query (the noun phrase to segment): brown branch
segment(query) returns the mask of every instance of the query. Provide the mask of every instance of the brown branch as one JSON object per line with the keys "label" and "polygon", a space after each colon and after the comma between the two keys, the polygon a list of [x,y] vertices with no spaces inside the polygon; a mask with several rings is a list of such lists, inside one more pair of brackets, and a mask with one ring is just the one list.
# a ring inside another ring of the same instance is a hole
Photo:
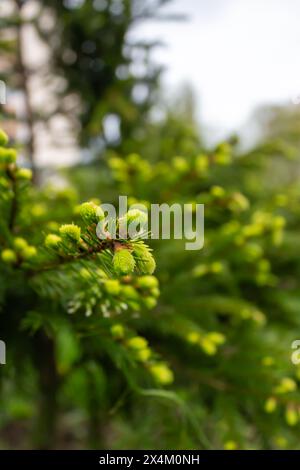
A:
{"label": "brown branch", "polygon": [[29,273],[30,276],[34,276],[38,274],[59,268],[67,264],[78,261],[86,259],[88,260],[92,258],[96,255],[102,252],[106,249],[110,248],[114,249],[115,241],[113,240],[106,240],[96,248],[91,248],[87,251],[77,254],[73,256],[64,257],[60,257],[59,260],[53,262],[39,267],[35,269],[31,267]]}

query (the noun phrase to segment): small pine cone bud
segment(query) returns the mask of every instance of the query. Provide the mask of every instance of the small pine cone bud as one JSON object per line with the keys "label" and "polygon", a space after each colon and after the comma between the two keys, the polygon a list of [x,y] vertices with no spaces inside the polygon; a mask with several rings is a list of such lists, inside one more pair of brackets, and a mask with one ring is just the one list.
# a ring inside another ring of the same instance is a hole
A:
{"label": "small pine cone bud", "polygon": [[26,240],[20,237],[18,237],[14,239],[13,244],[15,249],[19,252],[25,249],[28,245]]}
{"label": "small pine cone bud", "polygon": [[22,250],[21,255],[24,260],[30,260],[35,257],[36,257],[37,253],[37,251],[35,247],[33,246],[27,246]]}
{"label": "small pine cone bud", "polygon": [[230,203],[229,204],[229,209],[233,211],[234,212],[239,212],[246,211],[249,207],[249,201],[242,193],[236,192],[232,194]]}
{"label": "small pine cone bud", "polygon": [[69,241],[77,243],[81,242],[80,241],[81,231],[80,227],[74,224],[65,224],[67,225],[62,225],[59,230],[59,232],[61,236],[64,241]]}
{"label": "small pine cone bud", "polygon": [[288,405],[285,412],[285,418],[288,425],[292,427],[296,425],[299,421],[299,416],[296,409],[292,405]]}
{"label": "small pine cone bud", "polygon": [[226,338],[222,333],[215,331],[213,331],[207,334],[207,338],[213,342],[213,343],[217,345],[221,345],[225,343],[226,339]]}
{"label": "small pine cone bud", "polygon": [[147,215],[145,212],[138,209],[131,209],[126,213],[124,217],[128,225],[129,224],[133,222],[134,222],[143,226],[143,225],[147,224],[148,220],[148,216]]}
{"label": "small pine cone bud", "polygon": [[224,188],[223,188],[219,186],[212,186],[210,191],[211,195],[215,198],[220,198],[224,197],[226,193],[225,192]]}
{"label": "small pine cone bud", "polygon": [[110,330],[113,337],[117,339],[123,339],[125,334],[125,331],[123,325],[119,324],[114,324],[111,328],[111,330]]}
{"label": "small pine cone bud", "polygon": [[217,348],[216,344],[207,337],[205,337],[200,339],[199,344],[201,347],[204,353],[208,355],[208,356],[212,356],[216,354],[217,352]]}
{"label": "small pine cone bud", "polygon": [[15,150],[16,149],[8,148],[8,149],[0,147],[0,163],[8,164],[15,163],[17,158],[17,154]]}
{"label": "small pine cone bud", "polygon": [[276,410],[277,406],[277,402],[276,398],[273,397],[269,397],[266,401],[264,405],[264,408],[265,412],[270,414],[274,412]]}
{"label": "small pine cone bud", "polygon": [[151,296],[155,297],[153,298],[158,298],[160,295],[160,289],[158,288],[152,288],[150,291]]}
{"label": "small pine cone bud", "polygon": [[87,223],[97,223],[102,219],[104,218],[104,213],[101,207],[92,202],[88,202],[81,204],[79,207],[79,213],[83,220]]}
{"label": "small pine cone bud", "polygon": [[55,234],[48,234],[45,239],[45,244],[46,248],[51,249],[57,249],[62,241],[62,238],[59,236]]}
{"label": "small pine cone bud", "polygon": [[8,142],[8,137],[6,133],[2,130],[0,128],[0,146],[6,146]]}
{"label": "small pine cone bud", "polygon": [[29,169],[25,168],[21,168],[17,170],[16,175],[17,179],[21,180],[25,180],[30,181],[32,178],[32,171]]}
{"label": "small pine cone bud", "polygon": [[157,288],[158,286],[158,281],[156,277],[149,275],[147,276],[143,276],[137,279],[137,286],[142,289],[150,289]]}
{"label": "small pine cone bud", "polygon": [[1,254],[1,258],[4,263],[9,264],[15,264],[17,261],[17,256],[15,252],[13,250],[9,249],[4,249]]}
{"label": "small pine cone bud", "polygon": [[162,385],[167,385],[171,384],[174,380],[174,376],[172,371],[170,370],[168,366],[162,363],[157,363],[150,366],[150,372],[156,382]]}
{"label": "small pine cone bud", "polygon": [[121,288],[120,284],[118,280],[110,279],[112,280],[106,280],[104,283],[104,287],[106,292],[110,295],[115,296],[119,294],[121,289]]}
{"label": "small pine cone bud", "polygon": [[143,299],[143,302],[146,308],[150,310],[157,306],[157,302],[156,298],[152,297],[153,296],[148,296]]}
{"label": "small pine cone bud", "polygon": [[133,300],[137,300],[139,299],[139,295],[134,287],[130,285],[126,285],[122,287],[122,297],[126,299],[128,301]]}
{"label": "small pine cone bud", "polygon": [[145,362],[149,360],[152,354],[151,349],[149,348],[145,348],[140,350],[135,351],[135,359],[141,362]]}
{"label": "small pine cone bud", "polygon": [[121,275],[126,275],[134,271],[135,265],[135,261],[131,253],[126,249],[120,249],[114,254],[113,261],[113,267],[116,274]]}
{"label": "small pine cone bud", "polygon": [[131,338],[127,341],[127,345],[130,349],[137,350],[142,350],[148,346],[148,343],[146,339],[140,336],[136,336]]}
{"label": "small pine cone bud", "polygon": [[143,244],[138,244],[134,247],[133,251],[134,259],[135,257],[137,267],[139,271],[143,274],[151,274],[155,271],[156,265],[155,261],[153,257],[149,248]]}
{"label": "small pine cone bud", "polygon": [[187,173],[189,170],[189,164],[185,158],[180,156],[173,157],[172,164],[174,168],[177,173],[182,174]]}

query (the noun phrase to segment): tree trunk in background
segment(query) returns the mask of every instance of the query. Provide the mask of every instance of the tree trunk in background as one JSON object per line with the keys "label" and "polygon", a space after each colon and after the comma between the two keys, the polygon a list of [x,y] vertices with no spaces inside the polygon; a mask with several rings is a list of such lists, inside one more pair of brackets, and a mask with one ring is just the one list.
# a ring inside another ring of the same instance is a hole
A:
{"label": "tree trunk in background", "polygon": [[59,377],[57,371],[55,359],[54,344],[53,340],[46,336],[44,332],[39,332],[34,339],[34,356],[39,376],[39,390],[40,394],[38,406],[37,417],[34,433],[34,448],[39,449],[50,449],[55,447],[56,441],[57,401],[57,395],[59,384]]}
{"label": "tree trunk in background", "polygon": [[23,4],[22,0],[14,0],[18,11],[19,21],[17,28],[17,72],[19,73],[21,81],[20,85],[24,96],[24,103],[26,119],[26,124],[28,133],[27,152],[26,152],[30,163],[33,175],[33,183],[38,184],[38,173],[36,165],[35,156],[36,145],[35,142],[34,119],[34,115],[31,102],[29,83],[30,74],[25,64],[24,53],[23,35],[22,10]]}

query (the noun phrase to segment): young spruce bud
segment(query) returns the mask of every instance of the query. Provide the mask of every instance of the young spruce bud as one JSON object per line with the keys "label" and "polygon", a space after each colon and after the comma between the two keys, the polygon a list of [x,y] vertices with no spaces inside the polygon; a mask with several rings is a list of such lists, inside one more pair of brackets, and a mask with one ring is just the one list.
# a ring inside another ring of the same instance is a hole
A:
{"label": "young spruce bud", "polygon": [[13,242],[14,248],[19,252],[25,249],[28,245],[26,240],[20,237],[16,237]]}
{"label": "young spruce bud", "polygon": [[86,202],[82,204],[81,204],[79,208],[79,213],[82,218],[85,222],[89,224],[92,223],[97,223],[102,219],[104,218],[104,213],[101,207],[92,202]]}
{"label": "young spruce bud", "polygon": [[133,254],[135,259],[138,270],[143,274],[153,274],[154,271],[156,267],[156,264],[154,259],[149,248],[143,244],[138,244],[134,247],[133,252]]}
{"label": "young spruce bud", "polygon": [[61,236],[64,241],[69,241],[77,243],[81,242],[80,241],[81,231],[80,227],[74,224],[65,224],[67,225],[62,225],[59,230]]}
{"label": "young spruce bud", "polygon": [[0,128],[0,146],[6,146],[8,142],[8,137],[6,133],[2,130]]}
{"label": "young spruce bud", "polygon": [[156,363],[158,364],[153,364],[150,368],[150,372],[156,382],[163,385],[168,385],[172,383],[174,379],[174,376],[172,371],[163,363]]}
{"label": "young spruce bud", "polygon": [[55,234],[48,234],[45,239],[45,244],[46,248],[51,249],[57,249],[62,241],[62,238],[59,236]]}
{"label": "young spruce bud", "polygon": [[16,151],[15,149],[9,148],[8,149],[0,147],[0,163],[8,164],[15,163],[16,161],[17,156]]}
{"label": "young spruce bud", "polygon": [[113,259],[113,266],[114,270],[117,275],[126,275],[134,271],[135,265],[135,261],[131,253],[126,249],[119,249],[119,250],[115,252]]}
{"label": "young spruce bud", "polygon": [[17,257],[14,251],[10,249],[4,249],[1,254],[1,258],[4,263],[8,264],[12,264],[16,263],[17,259]]}

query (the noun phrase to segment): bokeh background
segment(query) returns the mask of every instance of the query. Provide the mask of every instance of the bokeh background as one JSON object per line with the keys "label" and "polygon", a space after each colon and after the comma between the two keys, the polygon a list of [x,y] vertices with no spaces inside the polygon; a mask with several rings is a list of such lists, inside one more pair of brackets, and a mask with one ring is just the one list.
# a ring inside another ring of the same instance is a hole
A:
{"label": "bokeh background", "polygon": [[[0,440],[2,448],[183,448],[268,449],[299,448],[300,397],[298,390],[300,371],[291,360],[291,343],[299,337],[300,286],[299,281],[299,201],[300,65],[298,57],[300,5],[293,1],[181,0],[2,0],[0,6],[0,78],[6,85],[6,102],[1,107],[1,125],[20,154],[18,164],[33,171],[32,200],[20,220],[15,234],[25,236],[39,246],[48,232],[58,232],[59,223],[77,221],[77,205],[85,200],[116,203],[119,195],[127,195],[131,203],[205,203],[205,248],[197,253],[185,251],[183,240],[150,241],[157,267],[151,293],[143,295],[122,286],[110,291],[102,280],[97,292],[73,271],[60,269],[32,285],[2,268],[0,332],[9,346],[11,358],[1,371]],[[39,377],[43,370],[37,360],[39,342],[32,348],[35,336],[40,329],[52,344],[45,352],[44,365],[53,369],[48,389]],[[130,337],[145,338],[137,349],[131,346]],[[127,307],[126,313],[118,313],[118,302]],[[111,303],[107,312],[102,309],[107,296]],[[150,366],[153,382],[144,375]],[[86,338],[87,324],[93,340]],[[161,362],[153,369],[156,356]]]}

